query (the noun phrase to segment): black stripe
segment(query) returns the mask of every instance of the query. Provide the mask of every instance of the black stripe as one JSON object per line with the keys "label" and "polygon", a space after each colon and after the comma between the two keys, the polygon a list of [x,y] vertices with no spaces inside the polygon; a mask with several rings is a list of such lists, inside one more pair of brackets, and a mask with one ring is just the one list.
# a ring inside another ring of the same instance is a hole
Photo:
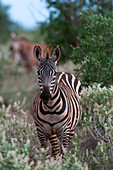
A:
{"label": "black stripe", "polygon": [[72,88],[72,80],[71,82],[72,78],[72,75],[71,74],[67,74],[68,76],[69,83],[71,86]]}
{"label": "black stripe", "polygon": [[[44,128],[46,128],[38,121],[34,123],[36,124],[34,125],[38,126],[38,124]],[[37,122],[38,122],[38,123],[37,124]]]}
{"label": "black stripe", "polygon": [[[72,124],[73,124],[75,118],[76,119],[75,124],[74,126],[76,126],[76,124],[78,120],[78,107],[77,106],[76,100],[74,99],[73,95],[72,97],[74,101],[71,100],[73,106],[73,118],[72,118]],[[75,103],[76,106],[76,117],[75,117],[75,107],[74,107],[74,103]],[[74,103],[73,103],[74,102]]]}
{"label": "black stripe", "polygon": [[52,136],[51,136],[49,140],[51,140],[56,139],[56,135]]}
{"label": "black stripe", "polygon": [[63,122],[68,116],[68,114],[62,119],[59,121],[55,123],[51,123],[44,120],[40,118],[38,114],[37,113],[37,118],[41,121],[48,124],[52,127],[57,124]]}
{"label": "black stripe", "polygon": [[76,90],[76,88],[78,83],[78,79],[76,78],[74,82],[74,86]]}
{"label": "black stripe", "polygon": [[50,141],[51,145],[54,146],[58,145],[58,142],[56,141]]}
{"label": "black stripe", "polygon": [[53,93],[55,93],[56,91],[57,90],[57,92],[51,99],[52,100],[53,100],[57,97],[59,92],[59,88],[57,89],[57,87],[59,86],[56,85]]}
{"label": "black stripe", "polygon": [[[62,78],[66,84],[68,88],[69,87],[70,88],[68,84],[69,81],[69,85],[70,84],[69,80],[67,83],[66,77],[66,73],[64,74],[63,74]],[[69,74],[67,74],[67,75],[68,75]],[[68,77],[69,79],[69,76]]]}
{"label": "black stripe", "polygon": [[61,110],[58,112],[55,111],[53,112],[43,110],[42,103],[42,99],[40,102],[40,112],[44,115],[51,114],[55,114],[59,115],[63,113],[65,111],[66,107],[66,102],[63,94],[61,90],[60,92],[60,96],[62,99],[63,104]]}
{"label": "black stripe", "polygon": [[55,102],[53,106],[48,106],[46,103],[46,107],[49,107],[47,108],[52,109],[59,104],[60,100],[60,95],[59,97],[56,102]]}
{"label": "black stripe", "polygon": [[82,89],[80,84],[80,86],[78,90],[78,93],[79,95]]}

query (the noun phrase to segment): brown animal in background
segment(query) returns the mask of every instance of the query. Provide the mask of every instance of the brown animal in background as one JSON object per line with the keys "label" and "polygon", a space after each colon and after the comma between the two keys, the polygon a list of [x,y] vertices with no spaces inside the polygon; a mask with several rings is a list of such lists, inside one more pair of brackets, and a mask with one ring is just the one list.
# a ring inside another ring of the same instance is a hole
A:
{"label": "brown animal in background", "polygon": [[31,72],[33,68],[33,66],[37,66],[38,65],[38,61],[34,58],[33,51],[33,50],[36,45],[40,45],[40,47],[41,47],[43,51],[43,53],[44,57],[46,52],[47,46],[46,44],[38,44],[29,42],[26,38],[17,36],[16,37],[15,33],[11,33],[11,38],[12,40],[10,48],[12,52],[12,56],[13,54],[15,64],[19,64],[20,63],[24,64],[24,65],[29,73],[30,72]]}

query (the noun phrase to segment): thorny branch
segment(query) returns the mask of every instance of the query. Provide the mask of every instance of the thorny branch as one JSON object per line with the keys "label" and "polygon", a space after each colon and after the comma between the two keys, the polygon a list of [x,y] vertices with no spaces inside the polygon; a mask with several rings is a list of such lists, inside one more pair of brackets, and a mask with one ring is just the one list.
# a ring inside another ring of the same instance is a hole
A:
{"label": "thorny branch", "polygon": [[90,131],[95,140],[100,140],[98,141],[105,140],[103,141],[108,142],[112,144],[113,144],[113,142],[111,138],[113,137],[109,136],[106,136],[105,134],[105,125],[104,120],[105,122],[105,117],[103,117],[102,121],[99,117],[99,121],[100,125],[104,128],[104,130],[99,130],[97,126],[97,122],[95,117],[95,113],[93,113],[93,128],[95,129]]}

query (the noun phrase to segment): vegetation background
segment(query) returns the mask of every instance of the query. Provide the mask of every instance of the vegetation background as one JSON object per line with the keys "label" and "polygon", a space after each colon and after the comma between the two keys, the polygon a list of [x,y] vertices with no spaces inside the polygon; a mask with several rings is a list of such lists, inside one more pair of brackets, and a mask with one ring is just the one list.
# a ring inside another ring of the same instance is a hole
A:
{"label": "vegetation background", "polygon": [[[113,12],[113,1],[109,0],[97,0],[99,1],[91,0],[60,0],[56,1],[52,0],[46,0],[48,10],[50,11],[49,20],[37,25],[37,28],[30,30],[26,30],[17,23],[14,23],[10,18],[8,11],[10,7],[4,5],[0,0],[0,169],[8,170],[11,169],[18,170],[39,169],[92,169],[113,170]],[[46,152],[44,149],[40,149],[40,145],[38,139],[32,117],[32,104],[37,90],[37,81],[36,66],[30,74],[21,71],[22,65],[15,65],[13,60],[10,56],[12,55],[9,49],[11,41],[10,33],[15,31],[17,35],[26,37],[29,41],[33,42],[49,44],[50,48],[58,44],[61,46],[62,53],[62,57],[58,65],[58,70],[63,71],[72,72],[81,80],[83,88],[81,94],[81,103],[83,107],[83,117],[75,131],[75,137],[72,141],[70,147],[70,151],[68,154],[64,149],[65,157],[63,161],[59,157],[55,159],[50,157],[51,156],[46,157]]]}

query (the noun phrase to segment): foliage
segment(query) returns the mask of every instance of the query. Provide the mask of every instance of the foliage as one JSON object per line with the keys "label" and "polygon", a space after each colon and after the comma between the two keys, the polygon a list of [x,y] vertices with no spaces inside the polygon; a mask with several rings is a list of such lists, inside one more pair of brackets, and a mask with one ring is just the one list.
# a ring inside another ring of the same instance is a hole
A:
{"label": "foliage", "polygon": [[28,39],[29,41],[35,43],[33,42],[38,43],[40,44],[41,42],[42,44],[45,43],[44,38],[45,38],[45,34],[41,35],[40,30],[40,28],[30,30],[26,30],[22,28],[17,28],[19,29],[16,29],[17,36],[24,37]]}
{"label": "foliage", "polygon": [[101,88],[100,85],[96,84],[91,87],[90,86],[87,88],[83,88],[81,95],[81,103],[83,107],[83,119],[81,122],[84,132],[85,133],[91,133],[95,140],[97,140],[98,143],[95,149],[93,150],[88,149],[90,148],[86,148],[86,153],[82,155],[81,160],[82,161],[88,163],[89,165],[99,169],[113,169],[113,122],[113,86],[112,86],[109,88],[105,87]]}
{"label": "foliage", "polygon": [[[36,170],[41,169],[55,169],[53,170],[62,169],[67,169],[71,166],[72,168],[70,169],[74,170],[75,168],[79,170],[82,170],[83,168],[82,164],[81,164],[76,155],[76,153],[70,154],[72,153],[67,153],[65,150],[66,156],[63,162],[60,156],[55,159],[50,157],[51,156],[46,157],[46,150],[40,148],[39,142],[34,124],[29,122],[28,123],[27,114],[23,111],[22,106],[23,104],[19,102],[17,103],[15,102],[13,106],[9,105],[10,106],[6,107],[3,104],[0,110],[0,169],[12,169],[16,170],[20,169],[24,169],[26,170],[35,168]],[[13,111],[13,117],[11,117],[10,113],[12,109]],[[2,102],[3,100],[1,96]]]}
{"label": "foliage", "polygon": [[4,99],[4,102],[7,106],[9,102],[11,104],[15,102],[15,101],[17,102],[18,100],[22,100],[23,98],[27,101],[25,107],[30,109],[31,110],[32,103],[31,100],[33,101],[37,88],[37,78],[36,80],[37,73],[36,76],[34,72],[29,74],[26,77],[26,71],[24,68],[24,66],[16,65],[15,65],[14,61],[11,57],[9,51],[7,50],[8,46],[2,46],[0,53],[0,90],[0,95],[2,95]]}
{"label": "foliage", "polygon": [[9,39],[10,41],[11,36],[10,38],[10,33],[12,32],[16,32],[17,35],[22,36],[28,39],[29,41],[39,43],[44,43],[44,40],[45,34],[41,35],[40,32],[39,26],[37,29],[27,29],[27,30],[22,27],[22,26],[15,22],[11,20],[9,13],[10,7],[9,5],[4,5],[2,2],[2,0],[0,0],[0,44],[6,44]]}
{"label": "foliage", "polygon": [[[64,169],[71,170],[80,169],[78,170],[97,169],[113,169],[113,109],[113,86],[109,87],[102,87],[98,84],[94,84],[93,86],[89,86],[88,88],[84,87],[81,93],[81,103],[83,107],[83,117],[80,121],[79,126],[76,127],[75,132],[76,132],[75,137],[71,142],[71,148],[69,152],[64,150],[65,154],[64,159],[58,157],[55,159],[49,155],[46,155],[46,150],[40,148],[40,144],[37,135],[36,130],[33,119],[31,115],[30,110],[32,102],[37,90],[37,85],[29,81],[25,73],[20,73],[17,66],[13,65],[12,61],[11,61],[3,54],[1,54],[0,62],[2,79],[0,79],[0,83],[2,80],[1,94],[6,95],[7,97],[7,103],[5,98],[0,95],[0,169],[4,169],[6,170],[10,169],[14,170],[23,169],[34,169],[38,170],[43,169],[63,170]],[[67,66],[62,65],[63,69],[67,69]],[[28,107],[27,102],[29,101],[30,105]],[[16,72],[14,67],[17,67]],[[34,72],[32,76],[34,78]],[[15,101],[13,105],[13,101]],[[20,101],[17,100],[20,99]]]}
{"label": "foliage", "polygon": [[[8,119],[6,122],[5,118],[9,119],[8,118],[10,117],[9,112],[10,112],[12,108],[10,104],[6,109],[5,105],[2,105],[2,107],[0,110],[0,132],[0,169],[16,169],[14,170],[23,169],[27,169],[25,170],[31,169],[33,163],[31,161],[29,164],[29,157],[28,155],[30,151],[30,143],[29,145],[30,140],[30,136],[27,136],[26,133],[28,128],[27,127],[29,126],[27,122],[26,124],[26,115],[22,109],[21,111],[21,108],[19,112],[19,105],[15,103],[14,108],[15,113],[18,114],[18,112],[23,115],[23,120],[21,120],[17,118],[17,120],[15,116],[9,121]],[[29,127],[30,133],[32,137],[32,127]]]}
{"label": "foliage", "polygon": [[16,24],[12,21],[11,20],[9,16],[8,11],[10,7],[11,6],[7,6],[3,5],[1,1],[0,2],[0,43],[6,43],[7,39],[9,39],[10,32],[16,29],[17,28],[17,24]]}
{"label": "foliage", "polygon": [[[71,149],[68,153],[65,149],[64,151],[65,155],[63,161],[60,156],[55,159],[49,155],[46,157],[46,150],[40,148],[40,146],[35,127],[32,117],[28,119],[26,112],[25,113],[22,108],[26,104],[22,101],[17,103],[16,102],[11,106],[5,107],[3,98],[0,96],[0,101],[2,104],[0,111],[0,169],[38,169],[55,169],[53,170],[60,169],[58,170],[69,169],[73,170],[76,169],[81,170],[90,168],[101,169],[113,169],[113,159],[112,161],[113,153],[113,121],[112,123],[113,115],[113,85],[109,88],[104,87],[102,88],[96,84],[91,87],[87,88],[83,88],[81,95],[81,103],[83,107],[83,118],[80,123],[82,127],[78,127],[78,132],[76,128],[75,138],[71,142]],[[93,150],[87,145],[86,148],[86,142],[87,144],[89,139],[87,136],[90,132],[94,138],[91,144],[92,146],[96,139],[97,144]]]}
{"label": "foliage", "polygon": [[78,42],[77,37],[80,32],[82,36],[83,35],[82,24],[79,19],[80,17],[80,12],[82,12],[86,11],[87,8],[90,7],[95,11],[97,8],[97,12],[100,13],[109,15],[110,11],[112,11],[113,3],[109,0],[106,3],[106,0],[101,1],[101,0],[96,1],[94,0],[89,1],[83,0],[66,0],[64,1],[60,0],[56,1],[52,0],[46,0],[48,9],[49,9],[50,13],[49,17],[49,21],[44,22],[41,26],[42,34],[43,35],[46,31],[47,35],[45,39],[46,43],[50,44],[52,46],[58,45],[59,44],[62,48],[62,60],[68,59],[71,53],[72,49],[70,46],[70,44],[76,47],[76,46]]}
{"label": "foliage", "polygon": [[74,47],[73,58],[75,65],[78,63],[81,64],[81,68],[75,70],[78,76],[80,76],[82,80],[84,85],[88,85],[95,82],[99,83],[103,86],[104,85],[109,85],[109,83],[113,82],[113,12],[110,17],[106,17],[101,15],[101,14],[98,15],[93,13],[89,8],[86,14],[82,13],[81,16],[81,20],[85,21],[84,22],[83,29],[84,36],[83,38],[80,34],[79,39],[79,46],[75,48]]}
{"label": "foliage", "polygon": [[0,89],[2,87],[4,79],[9,79],[7,78],[13,75],[18,76],[19,74],[18,68],[19,70],[18,66],[14,65],[16,66],[14,66],[12,61],[7,58],[7,56],[8,54],[5,55],[4,49],[1,47],[0,58],[0,69],[1,67],[0,72]]}

